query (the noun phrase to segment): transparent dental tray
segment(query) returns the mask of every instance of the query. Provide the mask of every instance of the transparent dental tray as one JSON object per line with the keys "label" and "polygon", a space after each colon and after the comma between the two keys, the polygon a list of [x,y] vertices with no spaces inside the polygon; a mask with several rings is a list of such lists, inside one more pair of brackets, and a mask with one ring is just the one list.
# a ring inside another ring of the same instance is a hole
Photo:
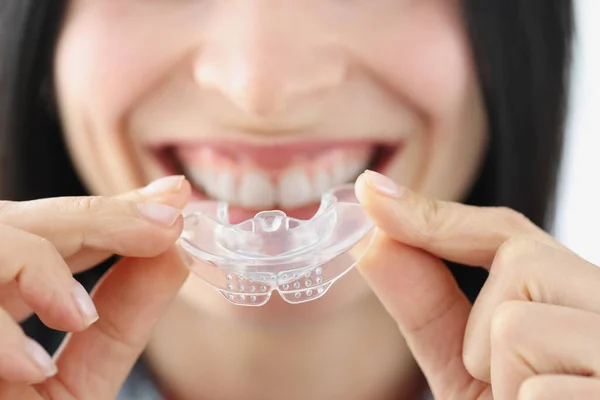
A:
{"label": "transparent dental tray", "polygon": [[224,202],[204,201],[193,203],[186,211],[184,218],[184,230],[177,243],[192,272],[220,293],[234,305],[259,306],[266,304],[275,290],[288,303],[296,304],[311,301],[322,297],[332,284],[350,270],[364,254],[370,245],[374,235],[373,225],[354,195],[354,185],[348,185],[334,189],[322,196],[320,208],[311,220],[301,220],[288,217],[283,211],[276,210],[260,212],[254,218],[230,225],[228,204]]}

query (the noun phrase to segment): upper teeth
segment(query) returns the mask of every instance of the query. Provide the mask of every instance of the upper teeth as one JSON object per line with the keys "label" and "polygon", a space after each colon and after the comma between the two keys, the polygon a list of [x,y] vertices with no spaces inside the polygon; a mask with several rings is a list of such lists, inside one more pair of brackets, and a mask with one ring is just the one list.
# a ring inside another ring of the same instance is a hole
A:
{"label": "upper teeth", "polygon": [[321,196],[332,187],[347,183],[358,176],[368,165],[370,158],[370,152],[343,154],[339,152],[310,163],[309,167],[296,165],[289,167],[277,174],[276,180],[266,171],[253,167],[237,168],[218,166],[213,163],[208,163],[202,166],[190,165],[186,167],[190,179],[197,185],[203,188],[210,197],[246,208],[255,209],[266,209],[278,206],[285,208],[299,207],[319,201]]}

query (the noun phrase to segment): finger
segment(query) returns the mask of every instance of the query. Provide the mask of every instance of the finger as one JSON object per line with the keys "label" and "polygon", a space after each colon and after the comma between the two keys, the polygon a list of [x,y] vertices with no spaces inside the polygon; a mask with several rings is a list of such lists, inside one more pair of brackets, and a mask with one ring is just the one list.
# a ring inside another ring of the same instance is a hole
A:
{"label": "finger", "polygon": [[[151,257],[163,252],[172,245],[181,232],[182,225],[179,208],[152,202],[136,202],[104,197],[79,197],[75,198],[54,198],[18,203],[3,203],[0,213],[0,222],[16,227],[47,239],[53,243],[63,257],[68,258],[83,250],[104,251],[126,256],[143,257]],[[189,199],[189,183],[184,182],[179,190]]]}
{"label": "finger", "polygon": [[55,374],[57,368],[51,358],[41,346],[31,339],[27,337],[21,329],[4,310],[0,309],[0,379],[13,382],[39,382]]}
{"label": "finger", "polygon": [[0,242],[6,244],[0,247],[0,286],[4,286],[10,283],[15,283],[19,296],[27,306],[34,310],[45,324],[54,329],[77,331],[84,329],[97,319],[97,314],[92,302],[84,288],[74,279],[68,267],[54,246],[47,240],[9,226],[0,225]]}
{"label": "finger", "polygon": [[405,244],[425,250],[443,259],[467,265],[489,267],[498,248],[511,237],[533,237],[540,241],[551,243],[558,246],[551,237],[520,214],[512,210],[504,208],[488,208],[469,206],[457,203],[425,199],[405,188],[398,188],[392,180],[369,170],[358,178],[356,185],[356,195],[375,224],[389,236]]}
{"label": "finger", "polygon": [[72,334],[59,351],[57,376],[43,383],[40,389],[54,399],[68,392],[73,398],[92,399],[115,398],[117,392],[148,341],[153,326],[175,297],[188,274],[188,270],[182,262],[174,249],[155,258],[149,259],[140,259],[126,258],[117,263],[99,284],[93,296],[101,317],[99,321],[84,332]]}
{"label": "finger", "polygon": [[567,375],[539,375],[528,379],[521,385],[518,396],[518,400],[562,400],[566,399],[587,400],[595,400],[600,398],[600,380],[596,377],[586,377]]}
{"label": "finger", "polygon": [[466,370],[462,361],[462,347],[464,331],[471,306],[467,299],[460,290],[447,267],[437,258],[421,250],[409,247],[391,239],[383,234],[379,234],[359,264],[359,269],[387,310],[397,323],[418,363],[426,376],[436,398],[451,400],[486,399],[489,394],[486,385],[473,379]]}
{"label": "finger", "polygon": [[499,249],[490,269],[490,275],[479,294],[469,318],[465,335],[464,350],[464,361],[469,372],[475,377],[490,383],[490,328],[494,311],[506,301],[515,300],[552,304],[589,311],[600,314],[600,268],[581,259],[571,252],[529,239],[511,239],[504,243]]}
{"label": "finger", "polygon": [[19,292],[19,290],[16,280],[5,285],[0,290],[0,308],[2,308],[11,315],[14,320],[20,323],[30,316],[32,312],[32,310],[23,300]]}
{"label": "finger", "polygon": [[34,390],[30,383],[19,383],[7,381],[0,381],[0,399],[36,400],[42,400],[43,398],[36,392]]}
{"label": "finger", "polygon": [[536,375],[553,374],[563,374],[600,377],[600,344],[597,337],[600,332],[600,316],[594,313],[560,306],[527,302],[511,301],[502,304],[496,311],[493,318],[491,335],[492,349],[491,369],[494,400],[511,400],[517,398],[521,385],[528,379]]}
{"label": "finger", "polygon": [[116,196],[114,197],[126,201],[139,202],[152,201],[173,206],[181,209],[188,203],[191,192],[191,186],[184,176],[179,175],[161,178],[152,182],[144,188],[136,189]]}
{"label": "finger", "polygon": [[[128,247],[119,253],[118,248],[119,235],[112,235],[112,239],[118,242],[107,250],[90,248],[87,243],[91,241],[92,237],[84,232],[76,232],[76,238],[83,238],[81,245],[85,250],[76,252],[73,256],[65,255],[66,262],[73,273],[78,273],[98,264],[109,258],[116,252],[124,255],[141,256],[152,256],[170,246],[176,237],[177,227],[167,232],[160,232],[161,227],[151,227],[150,231],[146,230],[136,235],[135,229],[121,232],[122,236],[130,236],[126,239],[134,242]],[[182,176],[174,176],[160,179],[143,188],[120,195],[115,197],[123,202],[136,202],[149,201],[168,205],[178,208],[183,208],[191,196],[191,186]],[[68,242],[65,246],[64,242],[73,238],[73,232],[63,232],[67,227],[62,230],[55,230],[57,226],[56,221],[52,222],[47,220],[48,215],[39,215],[39,221],[26,218],[9,205],[19,203],[4,203],[4,208],[0,207],[0,220],[4,219],[14,226],[39,234],[51,241],[63,243],[63,247],[73,247],[73,242]],[[5,308],[17,321],[21,321],[31,315],[32,310],[18,294],[19,290],[15,283],[10,283],[2,288],[0,292],[0,306]],[[111,236],[109,231],[105,239],[111,241]],[[110,230],[111,226],[101,227],[106,231]],[[153,246],[157,240],[163,245]],[[51,322],[50,326],[59,329],[55,324]],[[68,329],[63,328],[74,332],[79,329]],[[101,235],[102,231],[96,231],[97,235]],[[159,237],[152,237],[157,232]],[[97,221],[102,224],[107,222]]]}
{"label": "finger", "polygon": [[[136,202],[150,201],[175,207],[182,210],[188,202],[191,196],[191,186],[182,175],[162,178],[153,182],[144,188],[135,190],[116,196],[120,200]],[[67,262],[73,272],[78,273],[92,266],[97,265],[112,256],[114,253],[110,251],[88,249],[85,251],[76,253],[76,254],[67,258]],[[125,255],[142,257],[142,254],[130,254]]]}

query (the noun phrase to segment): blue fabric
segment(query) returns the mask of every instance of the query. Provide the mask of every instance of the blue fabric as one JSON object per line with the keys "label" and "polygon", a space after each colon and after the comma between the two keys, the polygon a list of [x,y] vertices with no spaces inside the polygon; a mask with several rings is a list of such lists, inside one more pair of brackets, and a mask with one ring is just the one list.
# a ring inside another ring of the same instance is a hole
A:
{"label": "blue fabric", "polygon": [[[117,400],[164,400],[164,398],[153,381],[150,373],[146,367],[139,361],[135,366],[118,395]],[[429,391],[422,396],[422,400],[434,400],[433,396]]]}
{"label": "blue fabric", "polygon": [[133,369],[123,386],[117,397],[117,400],[164,400],[164,398],[155,384],[149,371],[144,367],[143,363],[138,362]]}

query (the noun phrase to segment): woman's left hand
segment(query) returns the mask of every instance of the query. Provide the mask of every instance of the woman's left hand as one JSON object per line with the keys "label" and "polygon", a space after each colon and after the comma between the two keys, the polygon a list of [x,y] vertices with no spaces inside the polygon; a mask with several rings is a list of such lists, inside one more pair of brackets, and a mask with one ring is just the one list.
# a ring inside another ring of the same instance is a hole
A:
{"label": "woman's left hand", "polygon": [[[369,172],[359,178],[356,189],[357,196],[381,232],[361,262],[360,270],[388,311],[398,324],[438,400],[465,400],[486,399],[505,400],[600,399],[600,268],[578,257],[520,214],[510,209],[473,207],[449,202],[427,200],[405,189],[398,188],[381,175]],[[442,259],[470,266],[483,266],[490,274],[473,307],[461,291]]]}

